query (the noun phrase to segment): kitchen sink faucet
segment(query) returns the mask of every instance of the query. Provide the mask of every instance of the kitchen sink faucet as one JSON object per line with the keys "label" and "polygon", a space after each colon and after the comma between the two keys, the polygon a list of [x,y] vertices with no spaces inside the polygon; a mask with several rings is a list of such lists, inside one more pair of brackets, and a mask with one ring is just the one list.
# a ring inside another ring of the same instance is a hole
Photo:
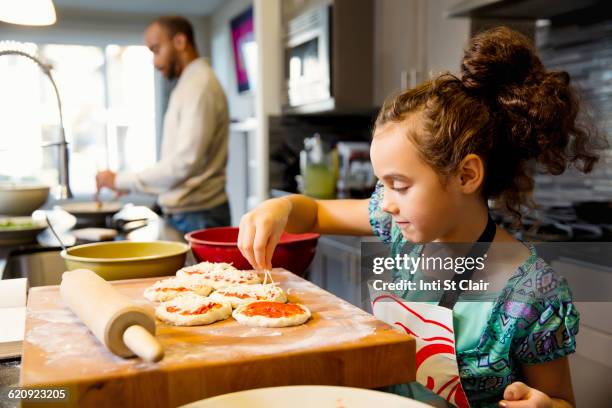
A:
{"label": "kitchen sink faucet", "polygon": [[65,200],[73,197],[70,187],[69,180],[69,159],[68,144],[66,141],[63,120],[62,107],[58,89],[51,73],[51,66],[42,62],[37,58],[25,52],[17,50],[0,50],[0,57],[7,55],[15,55],[24,57],[30,59],[38,65],[51,82],[56,96],[60,121],[60,141],[42,144],[41,147],[44,148],[54,146],[58,146],[59,150],[58,171],[59,185],[54,195],[57,200]]}

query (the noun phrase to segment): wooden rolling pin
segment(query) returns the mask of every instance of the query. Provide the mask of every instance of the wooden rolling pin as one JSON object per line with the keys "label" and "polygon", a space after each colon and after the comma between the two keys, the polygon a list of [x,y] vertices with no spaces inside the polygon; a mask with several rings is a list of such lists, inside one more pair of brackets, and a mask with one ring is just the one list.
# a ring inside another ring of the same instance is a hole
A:
{"label": "wooden rolling pin", "polygon": [[147,361],[158,361],[162,358],[164,353],[162,347],[155,338],[155,319],[152,313],[143,307],[134,304],[130,298],[121,294],[111,285],[91,270],[80,269],[66,272],[62,276],[60,291],[63,302],[72,310],[104,345],[113,353],[122,357],[131,357],[136,355]]}

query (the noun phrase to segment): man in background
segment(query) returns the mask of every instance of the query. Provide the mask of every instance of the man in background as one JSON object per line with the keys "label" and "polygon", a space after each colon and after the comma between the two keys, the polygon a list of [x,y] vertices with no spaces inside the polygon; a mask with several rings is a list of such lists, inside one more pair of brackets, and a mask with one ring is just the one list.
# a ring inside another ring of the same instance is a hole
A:
{"label": "man in background", "polygon": [[225,190],[229,118],[226,96],[212,69],[204,58],[200,58],[196,48],[192,26],[187,19],[177,16],[164,16],[157,19],[146,28],[144,36],[145,45],[154,53],[154,66],[168,79],[179,79],[170,96],[163,124],[163,135],[160,160],[154,165],[137,173],[102,171],[96,175],[97,190],[106,187],[120,193],[138,192],[158,195],[158,202],[171,225],[183,233],[197,229],[230,225],[231,221],[227,195]]}

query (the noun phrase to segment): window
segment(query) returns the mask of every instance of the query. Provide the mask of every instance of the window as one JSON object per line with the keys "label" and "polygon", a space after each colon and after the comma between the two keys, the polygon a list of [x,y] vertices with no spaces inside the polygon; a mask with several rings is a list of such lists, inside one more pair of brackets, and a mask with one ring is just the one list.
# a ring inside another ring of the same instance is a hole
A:
{"label": "window", "polygon": [[[53,67],[52,74],[57,84],[62,102],[66,137],[70,147],[70,168],[71,186],[75,195],[92,194],[95,190],[95,172],[105,169],[136,171],[153,164],[156,159],[154,72],[151,53],[146,47],[110,45],[104,47],[76,45],[20,43],[1,40],[0,49],[19,49],[37,57]],[[35,179],[53,186],[57,184],[57,147],[40,148],[41,144],[59,140],[59,118],[55,96],[50,83],[34,62],[19,56],[5,56],[0,59],[0,110],[2,117],[0,121],[0,178],[22,180]]]}

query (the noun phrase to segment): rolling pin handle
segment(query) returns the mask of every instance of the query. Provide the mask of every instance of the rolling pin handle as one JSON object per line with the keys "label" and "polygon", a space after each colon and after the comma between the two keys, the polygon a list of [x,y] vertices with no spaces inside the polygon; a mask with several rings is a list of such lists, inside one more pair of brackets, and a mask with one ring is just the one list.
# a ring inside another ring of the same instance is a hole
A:
{"label": "rolling pin handle", "polygon": [[152,334],[140,325],[132,325],[126,329],[123,335],[123,340],[126,346],[135,354],[144,360],[150,362],[156,362],[162,359],[164,355],[163,348]]}

